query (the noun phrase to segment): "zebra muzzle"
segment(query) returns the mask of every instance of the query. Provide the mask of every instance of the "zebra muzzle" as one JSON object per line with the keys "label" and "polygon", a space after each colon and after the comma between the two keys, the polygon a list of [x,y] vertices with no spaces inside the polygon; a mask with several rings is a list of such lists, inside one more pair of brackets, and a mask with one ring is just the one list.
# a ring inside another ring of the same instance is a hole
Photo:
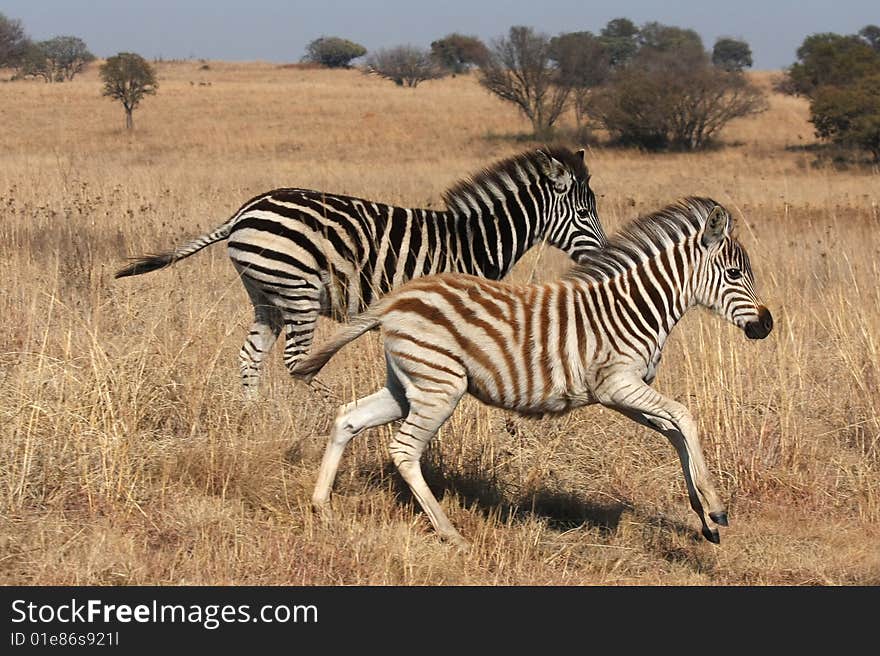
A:
{"label": "zebra muzzle", "polygon": [[769,335],[773,327],[773,320],[772,315],[766,307],[760,306],[758,310],[758,319],[747,324],[744,329],[746,336],[750,339],[763,339]]}

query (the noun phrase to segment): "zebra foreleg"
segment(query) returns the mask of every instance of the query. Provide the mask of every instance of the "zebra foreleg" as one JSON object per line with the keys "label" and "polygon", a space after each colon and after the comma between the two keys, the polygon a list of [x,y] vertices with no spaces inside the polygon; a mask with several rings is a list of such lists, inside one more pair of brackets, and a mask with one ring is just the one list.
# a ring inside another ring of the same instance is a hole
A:
{"label": "zebra foreleg", "polygon": [[664,435],[669,439],[679,456],[687,487],[690,504],[702,522],[702,534],[708,540],[716,544],[720,542],[718,527],[728,525],[727,513],[711,481],[700,444],[696,423],[688,410],[682,405],[665,397],[639,379],[634,378],[616,386],[615,391],[603,399],[602,404],[617,410],[635,421]]}

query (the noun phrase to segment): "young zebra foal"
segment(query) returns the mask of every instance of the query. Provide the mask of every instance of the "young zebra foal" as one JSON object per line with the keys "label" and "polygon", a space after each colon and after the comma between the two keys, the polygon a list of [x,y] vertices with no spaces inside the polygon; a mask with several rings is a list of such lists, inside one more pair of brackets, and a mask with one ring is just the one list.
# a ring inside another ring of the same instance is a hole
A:
{"label": "young zebra foal", "polygon": [[771,314],[757,299],[748,255],[732,234],[732,217],[711,199],[686,198],[654,214],[634,220],[597,253],[562,280],[542,285],[514,285],[467,276],[442,275],[418,279],[389,294],[295,368],[293,373],[311,379],[342,346],[381,323],[387,367],[385,388],[340,408],[326,448],[313,497],[315,508],[325,508],[343,450],[350,439],[361,431],[404,418],[389,447],[394,463],[442,538],[464,544],[422,478],[419,460],[425,447],[467,391],[485,403],[525,413],[561,412],[599,402],[667,436],[679,455],[692,507],[700,518],[704,537],[714,543],[720,542],[718,527],[728,525],[726,510],[710,480],[694,419],[684,406],[651,389],[665,340],[687,310],[698,305],[708,307],[742,329],[749,339],[763,339],[773,326]]}

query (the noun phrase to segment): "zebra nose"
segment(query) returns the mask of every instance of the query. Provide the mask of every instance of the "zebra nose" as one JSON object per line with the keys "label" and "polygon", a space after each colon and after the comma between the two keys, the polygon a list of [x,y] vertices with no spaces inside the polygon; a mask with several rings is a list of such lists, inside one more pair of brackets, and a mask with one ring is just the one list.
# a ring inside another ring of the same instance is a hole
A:
{"label": "zebra nose", "polygon": [[772,330],[774,324],[772,314],[767,308],[762,306],[759,312],[759,321],[762,327],[765,331],[768,335]]}
{"label": "zebra nose", "polygon": [[773,325],[773,320],[772,315],[768,309],[763,306],[759,306],[758,311],[758,316],[757,320],[748,323],[745,327],[745,334],[750,339],[763,339],[772,331]]}

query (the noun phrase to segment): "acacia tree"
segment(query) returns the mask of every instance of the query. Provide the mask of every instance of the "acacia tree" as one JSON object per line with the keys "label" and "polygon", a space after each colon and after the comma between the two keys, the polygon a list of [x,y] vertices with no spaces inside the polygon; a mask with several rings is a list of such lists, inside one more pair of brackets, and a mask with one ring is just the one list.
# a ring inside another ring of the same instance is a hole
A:
{"label": "acacia tree", "polygon": [[550,44],[551,58],[555,61],[558,68],[559,82],[570,88],[578,128],[582,127],[587,111],[588,102],[593,91],[607,80],[611,71],[611,55],[602,40],[588,31],[562,34],[551,39]]}
{"label": "acacia tree", "polygon": [[833,33],[821,33],[808,36],[797,50],[798,61],[790,67],[788,74],[791,86],[797,94],[812,98],[818,89],[824,85],[845,86],[875,71],[880,63],[880,51],[875,50],[867,41],[855,35],[841,35]]}
{"label": "acacia tree", "polygon": [[866,26],[859,31],[858,35],[872,47],[876,52],[880,52],[880,26],[871,24]]}
{"label": "acacia tree", "polygon": [[617,72],[609,85],[596,95],[589,107],[590,113],[602,123],[619,142],[651,149],[671,147],[693,150],[705,147],[730,120],[763,111],[767,106],[764,94],[739,72],[729,72],[712,65],[706,52],[697,52],[688,44],[683,52],[650,50],[639,54],[631,65]]}
{"label": "acacia tree", "polygon": [[810,99],[810,120],[815,127],[816,135],[842,146],[861,148],[870,151],[875,162],[880,162],[880,46],[880,28],[869,24],[856,35],[842,35],[830,33],[816,34],[807,37],[797,52],[798,60],[789,70],[790,83],[796,93],[806,96]]}
{"label": "acacia tree", "polygon": [[503,100],[513,103],[531,121],[534,135],[542,137],[547,134],[564,111],[571,87],[560,83],[558,67],[551,58],[550,38],[525,26],[512,26],[506,38],[502,37],[494,42],[488,59],[480,68],[480,84]]}
{"label": "acacia tree", "polygon": [[434,59],[442,66],[454,74],[466,73],[474,66],[478,66],[485,62],[488,57],[488,50],[484,43],[477,37],[464,35],[457,33],[453,33],[431,43],[431,53]]}
{"label": "acacia tree", "polygon": [[13,66],[17,64],[20,58],[25,52],[28,45],[29,41],[25,34],[20,21],[16,19],[10,19],[0,12],[0,67],[4,67]]}
{"label": "acacia tree", "polygon": [[41,77],[47,82],[62,82],[66,80],[71,80],[84,69],[86,65],[95,59],[94,55],[90,52],[82,39],[72,36],[58,36],[51,39],[38,42],[27,42],[16,63],[16,77]]}
{"label": "acacia tree", "polygon": [[393,81],[399,86],[416,87],[420,82],[443,77],[447,72],[440,67],[429,51],[410,46],[399,46],[394,48],[380,50],[370,55],[367,59],[364,73],[371,74]]}
{"label": "acacia tree", "polygon": [[52,81],[58,81],[71,80],[84,69],[87,64],[95,59],[94,55],[89,51],[84,41],[76,36],[57,36],[49,40],[40,42],[38,46],[45,55]]}
{"label": "acacia tree", "polygon": [[29,42],[25,48],[23,53],[17,60],[15,78],[23,78],[28,77],[41,78],[47,83],[54,81],[54,76],[45,52],[40,43]]}
{"label": "acacia tree", "polygon": [[643,57],[665,53],[674,52],[680,57],[694,59],[704,54],[702,39],[695,30],[666,25],[658,22],[648,22],[639,29],[638,40],[640,45],[639,54]]}
{"label": "acacia tree", "polygon": [[743,75],[705,66],[680,81],[685,84],[676,88],[678,101],[671,112],[671,141],[674,146],[689,150],[701,149],[710,143],[719,131],[731,120],[763,112],[768,106],[763,92],[747,80]]}
{"label": "acacia tree", "polygon": [[644,69],[634,66],[617,73],[610,84],[596,93],[588,109],[589,115],[600,123],[610,134],[613,140],[623,145],[632,145],[648,149],[662,149],[669,144],[668,129],[669,121],[664,109],[662,96],[666,90],[662,81]]}
{"label": "acacia tree", "polygon": [[366,48],[359,44],[339,37],[328,37],[322,36],[310,42],[307,46],[304,61],[320,64],[329,68],[350,68],[353,60],[366,54]]}
{"label": "acacia tree", "polygon": [[877,72],[864,77],[852,84],[840,87],[836,86],[823,86],[818,89],[811,103],[811,121],[815,127],[817,136],[827,139],[839,144],[865,149],[871,153],[875,163],[880,163],[880,67]]}
{"label": "acacia tree", "polygon": [[616,18],[610,20],[600,32],[600,39],[609,59],[609,64],[613,67],[618,67],[626,64],[634,57],[638,49],[639,31],[638,27],[628,18]]}
{"label": "acacia tree", "polygon": [[154,95],[158,87],[153,67],[143,58],[139,54],[123,52],[109,58],[101,67],[100,75],[104,84],[102,95],[107,96],[122,103],[126,116],[126,129],[133,129],[133,112],[145,95]]}
{"label": "acacia tree", "polygon": [[713,48],[712,59],[713,64],[728,71],[741,71],[745,68],[751,67],[753,63],[751,50],[748,44],[744,41],[728,37],[721,37],[716,42]]}

